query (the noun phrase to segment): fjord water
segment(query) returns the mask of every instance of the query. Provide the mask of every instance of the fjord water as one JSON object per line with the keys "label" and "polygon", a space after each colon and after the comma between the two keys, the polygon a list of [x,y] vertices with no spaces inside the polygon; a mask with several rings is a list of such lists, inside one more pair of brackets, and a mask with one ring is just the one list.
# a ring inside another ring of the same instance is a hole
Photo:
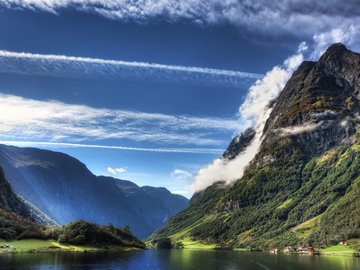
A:
{"label": "fjord water", "polygon": [[34,270],[45,270],[49,269],[66,270],[70,269],[75,270],[100,270],[104,269],[108,270],[117,269],[142,270],[159,270],[196,269],[215,270],[222,269],[261,270],[267,269],[286,270],[340,270],[338,269],[351,270],[360,269],[360,259],[348,257],[292,255],[275,255],[266,253],[254,252],[226,251],[180,250],[147,250],[143,251],[133,251],[118,253],[108,253],[104,254],[98,253],[29,253],[7,254],[0,255],[0,270],[10,269],[23,270],[27,269]]}

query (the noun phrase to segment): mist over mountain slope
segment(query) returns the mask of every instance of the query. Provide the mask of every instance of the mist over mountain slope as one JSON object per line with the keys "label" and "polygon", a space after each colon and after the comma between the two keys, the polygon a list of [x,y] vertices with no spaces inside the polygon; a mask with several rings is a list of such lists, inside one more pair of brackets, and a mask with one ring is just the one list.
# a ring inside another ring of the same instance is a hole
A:
{"label": "mist over mountain slope", "polygon": [[0,164],[3,168],[6,176],[15,192],[33,204],[61,225],[72,221],[82,219],[100,224],[112,224],[118,227],[130,226],[133,233],[142,238],[146,237],[166,222],[169,217],[182,210],[188,205],[188,200],[184,197],[172,194],[164,188],[140,187],[129,181],[120,180],[115,178],[102,176],[97,177],[90,172],[83,163],[68,155],[62,153],[32,148],[22,148],[4,145],[0,145]]}
{"label": "mist over mountain slope", "polygon": [[[304,61],[293,74],[276,100],[269,105],[272,109],[263,131],[260,149],[245,171],[243,177],[231,185],[225,185],[221,181],[195,194],[190,202],[190,206],[170,220],[165,227],[158,230],[151,238],[169,237],[177,241],[187,238],[208,243],[215,243],[232,246],[251,246],[263,248],[301,244],[314,244],[329,245],[340,240],[360,237],[360,215],[358,207],[360,202],[360,54],[349,51],[342,44],[331,45],[317,62]],[[254,132],[250,130],[232,141],[222,159],[233,159],[243,152],[254,139]]]}
{"label": "mist over mountain slope", "polygon": [[0,239],[13,239],[27,237],[36,237],[42,234],[43,225],[55,225],[55,222],[53,221],[38,209],[14,193],[4,175],[2,168],[0,166]]}
{"label": "mist over mountain slope", "polygon": [[41,224],[48,225],[56,225],[56,223],[38,209],[28,202],[21,197],[15,194],[12,190],[9,183],[6,179],[2,168],[0,166],[0,209],[13,213],[31,221]]}

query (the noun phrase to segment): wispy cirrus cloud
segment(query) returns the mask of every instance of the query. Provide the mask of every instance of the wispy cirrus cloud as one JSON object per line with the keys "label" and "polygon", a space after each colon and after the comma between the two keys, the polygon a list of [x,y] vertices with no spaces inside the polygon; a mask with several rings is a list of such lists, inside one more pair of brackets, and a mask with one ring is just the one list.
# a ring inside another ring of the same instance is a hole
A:
{"label": "wispy cirrus cloud", "polygon": [[158,64],[154,63],[121,61],[115,60],[109,60],[94,58],[78,57],[61,55],[43,54],[23,53],[0,50],[0,72],[5,73],[9,73],[52,76],[58,77],[83,78],[101,78],[116,79],[139,80],[151,80],[156,81],[181,83],[225,87],[236,87],[245,86],[263,76],[261,74],[206,68]]}
{"label": "wispy cirrus cloud", "polygon": [[224,144],[218,135],[236,131],[240,125],[236,118],[218,118],[152,113],[124,110],[113,110],[74,104],[68,104],[57,101],[42,101],[4,94],[0,94],[0,102],[1,110],[6,113],[0,114],[0,140],[48,141],[57,142],[75,143],[87,141],[99,141],[110,140],[114,141],[123,139],[138,142],[147,142],[170,145],[211,146]]}
{"label": "wispy cirrus cloud", "polygon": [[22,147],[36,147],[59,148],[85,148],[106,149],[126,151],[139,151],[143,152],[166,153],[177,153],[200,154],[213,154],[218,155],[223,153],[225,149],[207,148],[153,148],[137,147],[133,147],[114,145],[104,145],[92,144],[72,143],[56,142],[52,142],[44,141],[46,142],[38,141],[18,141],[14,140],[8,141],[4,140],[0,140],[0,144],[11,145]]}
{"label": "wispy cirrus cloud", "polygon": [[265,0],[251,1],[225,0],[164,0],[160,1],[152,0],[0,0],[0,4],[8,8],[18,8],[47,11],[55,14],[66,8],[73,9],[84,12],[95,13],[113,20],[130,21],[145,23],[153,21],[164,20],[171,22],[186,21],[201,25],[215,25],[227,23],[248,31],[257,32],[267,35],[276,35],[289,34],[302,37],[325,31],[343,24],[351,23],[360,24],[359,15],[359,3],[355,0],[346,1],[338,0],[321,1],[305,0],[293,0],[271,1]]}

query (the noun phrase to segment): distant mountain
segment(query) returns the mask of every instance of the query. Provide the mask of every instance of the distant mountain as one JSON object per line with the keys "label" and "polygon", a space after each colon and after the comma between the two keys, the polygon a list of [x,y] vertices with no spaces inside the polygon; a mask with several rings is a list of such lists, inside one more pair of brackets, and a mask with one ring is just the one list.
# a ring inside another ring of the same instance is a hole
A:
{"label": "distant mountain", "polygon": [[[260,150],[245,171],[244,176],[232,185],[227,186],[219,182],[194,195],[188,208],[174,217],[162,228],[152,235],[151,239],[169,237],[177,241],[188,238],[206,243],[216,243],[228,246],[251,246],[259,248],[283,247],[291,245],[331,245],[343,239],[360,238],[360,54],[350,52],[343,44],[333,44],[322,56],[318,62],[304,62],[292,76],[277,99],[271,103],[272,111],[263,131]],[[241,154],[254,139],[254,131],[250,129],[232,141],[222,158],[230,160]]]}
{"label": "distant mountain", "polygon": [[32,148],[22,148],[4,145],[0,145],[0,164],[3,168],[6,176],[15,192],[34,205],[58,223],[63,224],[76,220],[83,219],[100,224],[112,224],[117,227],[129,226],[135,235],[141,238],[147,237],[157,228],[165,224],[168,218],[187,207],[189,201],[184,197],[172,194],[164,188],[140,187],[131,182],[103,176],[98,177],[91,173],[84,164],[72,157],[62,153]]}

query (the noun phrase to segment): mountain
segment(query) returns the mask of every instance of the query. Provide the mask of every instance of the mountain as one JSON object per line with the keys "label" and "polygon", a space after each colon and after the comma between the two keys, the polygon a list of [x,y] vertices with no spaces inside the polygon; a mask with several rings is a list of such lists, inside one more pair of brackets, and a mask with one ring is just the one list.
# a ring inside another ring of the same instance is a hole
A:
{"label": "mountain", "polygon": [[11,188],[9,183],[5,178],[2,168],[0,166],[0,239],[12,239],[17,237],[21,237],[26,234],[27,235],[31,234],[34,235],[41,234],[40,227],[36,224],[39,223],[45,225],[55,225],[55,222],[50,219],[38,209],[14,193]]}
{"label": "mountain", "polygon": [[72,157],[62,153],[32,148],[21,148],[12,146],[0,145],[0,164],[3,168],[6,176],[15,192],[40,209],[59,224],[66,224],[72,221],[82,219],[100,224],[111,224],[117,227],[129,226],[135,235],[141,238],[147,237],[157,228],[165,224],[168,218],[187,207],[189,201],[184,197],[172,194],[164,188],[140,187],[131,182],[103,176],[96,176],[90,172],[84,164]]}
{"label": "mountain", "polygon": [[[263,249],[293,245],[331,245],[343,239],[360,238],[360,54],[349,51],[342,43],[330,46],[317,62],[303,62],[289,80],[276,100],[270,104],[272,111],[263,131],[260,150],[245,171],[243,177],[230,186],[221,181],[195,194],[190,201],[189,207],[168,221],[166,226],[156,231],[149,239],[169,237],[175,241],[197,241],[235,247],[250,246]],[[242,153],[254,138],[254,131],[250,129],[232,141],[222,158],[230,160]]]}

